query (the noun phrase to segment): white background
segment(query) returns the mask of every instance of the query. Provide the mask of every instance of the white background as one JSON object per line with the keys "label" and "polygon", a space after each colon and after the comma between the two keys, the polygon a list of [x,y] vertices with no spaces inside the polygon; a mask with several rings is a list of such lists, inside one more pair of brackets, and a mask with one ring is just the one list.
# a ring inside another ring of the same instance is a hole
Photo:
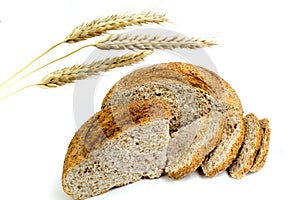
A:
{"label": "white background", "polygon": [[[265,167],[258,173],[252,174],[239,181],[228,177],[225,172],[212,179],[201,176],[196,172],[178,181],[172,180],[166,177],[155,180],[146,180],[113,190],[92,199],[127,199],[183,198],[236,199],[271,198],[299,199],[298,185],[299,177],[299,113],[299,40],[299,7],[296,1],[237,1],[196,1],[186,0],[182,1],[166,0],[147,1],[117,0],[80,1],[76,0],[56,1],[11,0],[0,2],[0,80],[3,80],[26,64],[33,58],[55,43],[62,40],[76,25],[97,17],[125,11],[155,10],[166,13],[172,24],[167,25],[188,36],[202,36],[216,39],[219,45],[206,50],[216,66],[220,75],[232,85],[239,95],[244,107],[245,113],[254,112],[259,118],[268,117],[272,128],[270,151]],[[61,176],[64,157],[67,147],[76,130],[73,113],[73,84],[62,88],[48,90],[33,87],[0,102],[0,189],[1,199],[21,199],[66,200],[70,199],[61,189]],[[87,49],[33,76],[18,86],[34,83],[56,68],[69,66],[85,59],[92,49]],[[76,45],[63,45],[32,66],[36,67],[76,47]],[[98,88],[103,96],[114,81]],[[106,80],[116,80],[114,73],[109,73]],[[164,62],[173,61],[172,58],[164,57]],[[150,56],[148,62],[157,62]],[[101,104],[100,98],[96,106]]]}

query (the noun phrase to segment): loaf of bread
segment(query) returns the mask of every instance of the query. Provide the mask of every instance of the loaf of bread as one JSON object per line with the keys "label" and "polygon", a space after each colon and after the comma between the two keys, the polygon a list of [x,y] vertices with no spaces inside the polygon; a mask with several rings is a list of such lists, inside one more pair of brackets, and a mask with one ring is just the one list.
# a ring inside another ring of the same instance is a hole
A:
{"label": "loaf of bread", "polygon": [[[178,179],[197,170],[201,166],[205,175],[212,177],[225,170],[233,163],[237,162],[242,155],[238,155],[244,140],[249,140],[243,136],[253,128],[244,125],[242,105],[237,95],[227,82],[214,73],[204,68],[184,63],[164,63],[139,69],[124,77],[114,85],[105,97],[102,103],[101,110],[89,119],[77,132],[69,145],[64,164],[62,183],[64,191],[75,199],[84,199],[101,194],[112,188],[128,184],[144,178],[157,178],[165,174],[173,178]],[[269,141],[269,133],[268,123],[265,118],[259,123],[258,132],[265,137],[255,146],[261,150],[252,154],[253,160],[248,171],[258,171],[265,162]]]}

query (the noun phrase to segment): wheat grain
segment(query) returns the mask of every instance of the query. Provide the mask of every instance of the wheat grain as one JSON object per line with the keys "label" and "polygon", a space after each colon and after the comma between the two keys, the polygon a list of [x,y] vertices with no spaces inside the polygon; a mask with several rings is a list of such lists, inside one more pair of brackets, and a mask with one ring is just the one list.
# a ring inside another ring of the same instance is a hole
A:
{"label": "wheat grain", "polygon": [[177,36],[160,36],[144,35],[122,34],[112,34],[100,40],[95,46],[100,49],[105,50],[113,49],[118,50],[128,49],[133,50],[147,50],[164,49],[187,48],[191,49],[207,47],[217,44],[212,41],[202,40],[195,38],[189,38],[181,36],[175,35]]}
{"label": "wheat grain", "polygon": [[99,18],[90,22],[82,24],[73,29],[73,31],[65,38],[65,42],[70,43],[78,42],[89,38],[98,36],[106,33],[111,30],[117,30],[122,29],[127,26],[138,25],[149,23],[157,23],[166,22],[167,20],[164,14],[155,13],[151,12],[142,12],[135,14],[118,14],[103,18]]}
{"label": "wheat grain", "polygon": [[107,71],[111,69],[133,64],[141,61],[147,56],[153,52],[151,51],[141,51],[143,52],[138,52],[125,54],[118,57],[104,59],[87,64],[75,65],[72,67],[64,68],[53,72],[44,77],[42,81],[37,85],[44,88],[52,88],[62,86],[67,84],[72,83],[77,80],[82,80],[92,76],[98,75],[102,71]]}

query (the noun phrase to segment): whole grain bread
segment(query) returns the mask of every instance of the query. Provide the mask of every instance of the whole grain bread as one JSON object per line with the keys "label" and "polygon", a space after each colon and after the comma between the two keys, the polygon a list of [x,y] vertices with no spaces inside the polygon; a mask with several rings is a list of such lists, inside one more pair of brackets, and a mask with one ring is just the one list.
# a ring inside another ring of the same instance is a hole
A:
{"label": "whole grain bread", "polygon": [[126,105],[117,105],[109,107],[97,113],[86,122],[78,131],[75,135],[70,144],[66,155],[63,172],[62,183],[64,191],[74,199],[84,199],[101,194],[114,187],[120,186],[137,181],[144,177],[153,178],[160,177],[164,170],[167,158],[166,154],[168,145],[170,139],[169,132],[169,113],[166,105],[163,101],[155,100],[147,101],[136,101]]}
{"label": "whole grain bread", "polygon": [[[237,157],[243,142],[249,141],[247,136],[244,141],[245,130],[242,105],[236,93],[227,82],[214,73],[204,68],[185,63],[163,63],[139,69],[127,75],[117,82],[106,95],[101,106],[101,110],[88,120],[76,133],[69,146],[65,159],[62,182],[65,192],[75,199],[83,199],[101,194],[112,188],[131,183],[144,178],[156,178],[166,174],[173,178],[177,179],[195,171],[200,165],[205,175],[211,177],[228,168]],[[263,120],[261,132],[265,132],[264,143],[260,145],[261,151],[256,155],[255,162],[250,165],[254,172],[263,166],[268,150],[269,134],[268,121]],[[249,153],[240,151],[240,157],[245,157]],[[244,119],[248,120],[250,115]]]}
{"label": "whole grain bread", "polygon": [[262,140],[261,145],[257,154],[255,158],[254,163],[250,170],[250,172],[255,172],[260,170],[264,165],[266,161],[267,156],[269,151],[270,130],[269,121],[267,118],[265,118],[259,121],[260,127],[260,131],[262,136]]}
{"label": "whole grain bread", "polygon": [[262,136],[261,134],[259,121],[255,115],[251,113],[247,114],[244,118],[245,128],[245,137],[241,148],[239,152],[239,154],[235,161],[233,162],[228,171],[229,171],[230,176],[234,178],[240,179],[244,177],[250,170],[253,165],[254,161],[254,160],[261,145]]}

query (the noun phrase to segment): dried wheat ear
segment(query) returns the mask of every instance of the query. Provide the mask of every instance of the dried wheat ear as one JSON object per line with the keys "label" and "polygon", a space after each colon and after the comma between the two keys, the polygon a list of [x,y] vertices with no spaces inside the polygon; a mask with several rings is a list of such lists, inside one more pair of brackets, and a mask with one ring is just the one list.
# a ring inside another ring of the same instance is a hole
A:
{"label": "dried wheat ear", "polygon": [[64,68],[50,73],[44,77],[38,85],[44,88],[50,88],[62,86],[67,84],[72,83],[77,80],[82,80],[90,77],[99,75],[100,72],[104,72],[109,70],[115,68],[132,65],[141,61],[148,55],[152,54],[152,51],[140,51],[142,52],[129,53],[116,57],[112,58],[108,58],[90,63],[84,63],[80,65],[75,65],[72,67]]}
{"label": "dried wheat ear", "polygon": [[111,58],[107,58],[102,60],[95,61],[91,63],[84,63],[79,65],[75,65],[71,67],[67,67],[62,69],[57,70],[46,75],[39,83],[35,84],[28,85],[21,88],[0,98],[0,100],[4,99],[17,93],[29,87],[38,86],[42,88],[54,88],[68,84],[73,83],[78,80],[83,80],[95,76],[99,75],[100,72],[104,72],[112,69],[120,67],[129,66],[137,63],[144,60],[145,57],[153,53],[153,51],[147,50],[148,51],[143,51],[131,53],[124,54],[120,56]]}
{"label": "dried wheat ear", "polygon": [[178,48],[183,48],[194,49],[198,48],[209,47],[216,44],[214,41],[203,40],[196,38],[190,38],[182,36],[174,35],[176,36],[167,36],[153,35],[141,34],[137,35],[131,34],[113,34],[103,38],[94,46],[103,50],[111,50],[109,49],[122,50],[126,49],[133,50],[155,50],[168,49],[170,50]]}
{"label": "dried wheat ear", "polygon": [[81,41],[90,38],[102,35],[106,33],[111,30],[119,30],[124,28],[128,26],[139,25],[150,23],[156,23],[156,24],[168,21],[164,14],[157,13],[151,12],[143,12],[135,14],[118,14],[103,18],[99,18],[90,22],[84,23],[74,28],[72,32],[65,38],[64,42],[68,43],[72,43]]}

